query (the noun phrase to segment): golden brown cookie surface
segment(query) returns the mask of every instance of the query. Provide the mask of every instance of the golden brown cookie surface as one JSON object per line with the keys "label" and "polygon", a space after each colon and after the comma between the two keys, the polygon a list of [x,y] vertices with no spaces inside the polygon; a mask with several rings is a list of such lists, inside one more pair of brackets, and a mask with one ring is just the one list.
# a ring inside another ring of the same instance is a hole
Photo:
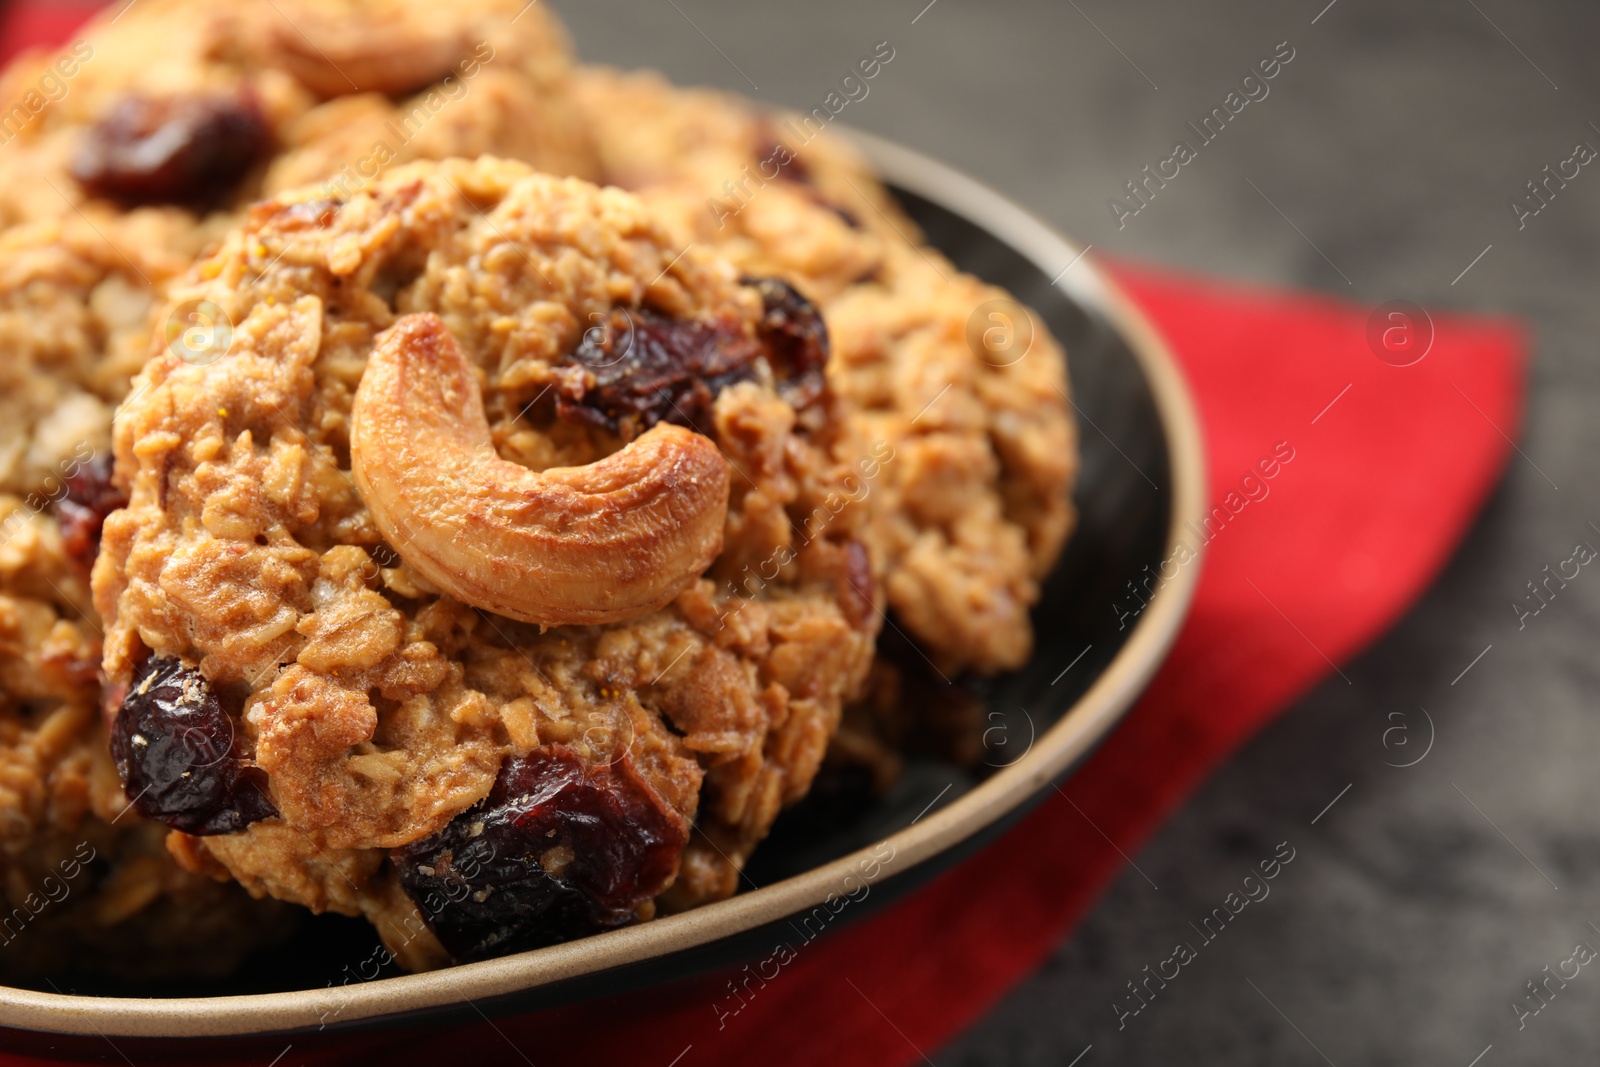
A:
{"label": "golden brown cookie surface", "polygon": [[[744,284],[725,262],[673,245],[633,196],[489,160],[401,167],[340,205],[310,190],[262,205],[172,302],[211,301],[232,328],[225,351],[155,356],[117,420],[116,457],[132,503],[108,521],[94,588],[107,624],[106,673],[133,686],[112,730],[125,776],[162,777],[140,754],[159,751],[164,716],[229,732],[210,763],[227,779],[203,799],[157,791],[139,810],[199,835],[179,852],[205,852],[254,889],[403,926],[408,891],[458,958],[490,953],[622,922],[671,883],[693,819],[725,854],[726,875],[691,892],[718,896],[783,804],[800,796],[869,661],[878,622],[849,476],[832,458],[839,427],[804,320],[816,313],[789,289]],[[544,597],[465,584],[446,596],[429,570],[504,565],[507,590],[523,575],[612,568],[619,587],[654,569],[672,574],[665,608],[641,602],[603,625],[540,627],[509,617],[483,595]],[[429,910],[428,891],[481,877],[438,867],[436,854],[465,822],[485,824],[482,866],[523,921]],[[714,512],[722,549],[704,578],[658,539],[631,540],[657,506]],[[551,841],[535,870],[497,867],[518,845],[507,812],[548,793]],[[634,492],[655,470],[651,442],[665,437],[716,455],[665,498]],[[567,807],[594,804],[612,833],[618,870],[592,870]],[[435,442],[435,462],[393,463],[386,482],[370,474],[411,436]],[[435,375],[421,392],[373,386],[383,373]],[[392,410],[377,433],[362,427],[374,387]],[[445,469],[488,471],[481,493]],[[720,466],[727,468],[720,492],[699,492]],[[557,497],[527,487],[539,479],[571,493]],[[239,793],[264,786],[270,809]]]}
{"label": "golden brown cookie surface", "polygon": [[194,0],[150,0],[101,14],[61,53],[24,55],[0,76],[0,91],[24,104],[0,130],[0,225],[57,216],[85,207],[96,219],[118,209],[168,204],[202,217],[213,210],[241,208],[267,191],[313,180],[360,184],[391,165],[413,159],[492,152],[517,156],[556,173],[586,175],[595,169],[589,143],[568,95],[570,55],[564,33],[543,8],[528,9],[510,0],[479,0],[447,5],[395,0],[381,6],[257,0],[221,6]]}
{"label": "golden brown cookie surface", "polygon": [[945,672],[1015,670],[1032,652],[1032,629],[1028,613],[1075,520],[1070,498],[1078,461],[1063,354],[1040,320],[998,290],[962,273],[937,252],[914,244],[919,236],[839,133],[802,118],[766,113],[728,94],[675,88],[655,77],[586,68],[576,75],[577,98],[589,117],[607,179],[637,190],[683,241],[714,248],[750,273],[784,276],[818,303],[829,323],[834,347],[828,383],[847,405],[855,439],[887,442],[895,452],[872,502],[871,542],[892,609]]}
{"label": "golden brown cookie surface", "polygon": [[[92,671],[63,682],[57,665],[69,646],[98,662],[99,626],[78,572],[95,550],[81,523],[57,527],[71,475],[89,459],[109,457],[111,413],[149,353],[152,332],[181,349],[205,344],[216,324],[202,308],[152,320],[166,284],[236,221],[233,212],[268,189],[315,180],[342,196],[406,159],[495,151],[527,157],[553,169],[589,174],[594,168],[586,136],[565,103],[570,59],[564,36],[544,10],[486,0],[451,5],[389,4],[383,33],[372,33],[369,6],[264,2],[218,5],[189,0],[146,0],[107,12],[60,52],[22,56],[0,78],[13,107],[0,127],[0,339],[10,356],[0,368],[0,492],[7,493],[0,556],[17,560],[0,578],[0,624],[22,635],[0,647],[0,757],[15,791],[0,794],[8,835],[8,900],[34,891],[45,858],[91,837],[101,857],[93,883],[143,905],[112,925],[76,918],[44,939],[92,944],[88,959],[146,955],[164,934],[176,961],[190,932],[216,942],[222,960],[225,926],[184,922],[196,901],[207,898],[240,936],[267,927],[236,906],[243,895],[177,869],[135,813],[127,808],[104,754],[106,737],[94,714],[101,688]],[[144,874],[138,886],[163,886],[177,896],[126,894],[122,875],[106,881],[106,858],[127,855]],[[107,773],[96,805],[81,801],[82,768],[100,763]],[[328,60],[362,80],[375,70],[382,84],[328,76]],[[86,909],[100,892],[79,881],[74,899]]]}
{"label": "golden brown cookie surface", "polygon": [[[93,457],[73,457],[49,489],[23,498],[0,495],[0,906],[0,975],[9,980],[76,969],[148,979],[170,975],[227,973],[249,951],[287,933],[285,910],[249,900],[242,891],[181,870],[165,855],[162,830],[130,811],[109,757],[100,720],[99,633],[90,615],[84,558],[92,554],[94,516],[77,509],[97,506],[85,493],[96,467]],[[192,947],[204,943],[208,952],[199,957]]]}

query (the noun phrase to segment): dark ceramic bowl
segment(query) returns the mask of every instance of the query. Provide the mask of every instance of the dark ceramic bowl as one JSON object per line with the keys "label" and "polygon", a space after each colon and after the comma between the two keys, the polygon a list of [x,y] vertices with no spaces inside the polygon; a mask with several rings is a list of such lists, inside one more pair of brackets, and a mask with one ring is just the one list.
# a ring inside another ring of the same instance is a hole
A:
{"label": "dark ceramic bowl", "polygon": [[750,868],[752,888],[720,904],[567,944],[425,974],[397,974],[341,985],[351,963],[371,958],[376,942],[366,923],[332,917],[308,919],[296,940],[253,961],[242,978],[197,988],[121,988],[67,977],[38,989],[0,988],[0,1045],[98,1057],[111,1037],[127,1055],[193,1059],[210,1043],[256,1035],[436,1022],[541,1007],[658,982],[759,954],[771,945],[775,926],[867,881],[873,890],[844,913],[852,921],[913,889],[990,840],[1029,809],[1109,731],[1153,676],[1178,631],[1198,578],[1198,564],[1185,565],[1126,627],[1114,609],[1129,582],[1169,558],[1182,525],[1201,516],[1205,486],[1200,434],[1185,384],[1159,337],[1089,258],[1038,220],[973,180],[896,145],[856,133],[858,142],[929,239],[964,270],[1006,288],[1046,323],[1067,349],[1083,462],[1075,496],[1080,523],[1036,610],[1037,650],[1026,669],[984,685],[954,687],[984,727],[977,766],[916,756],[894,792],[875,800],[846,781],[822,781],[812,799],[784,816]]}

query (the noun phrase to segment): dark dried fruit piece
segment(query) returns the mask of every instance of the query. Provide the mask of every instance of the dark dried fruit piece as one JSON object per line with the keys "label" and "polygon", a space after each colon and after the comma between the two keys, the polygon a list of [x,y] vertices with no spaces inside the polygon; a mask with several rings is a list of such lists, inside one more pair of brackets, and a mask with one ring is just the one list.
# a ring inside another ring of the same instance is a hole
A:
{"label": "dark dried fruit piece", "polygon": [[709,427],[712,404],[721,388],[754,377],[753,363],[762,353],[762,345],[741,333],[737,325],[673,319],[648,309],[615,309],[601,325],[589,329],[570,358],[557,402],[558,417],[600,425],[631,438],[663,420],[701,430]]}
{"label": "dark dried fruit piece", "polygon": [[[757,143],[756,157],[759,162],[757,168],[761,176],[770,180],[780,179],[805,184],[811,183],[811,173],[809,168],[797,153],[777,137],[771,122],[765,122],[761,125],[766,136]],[[768,170],[774,171],[769,175]]]}
{"label": "dark dried fruit piece", "polygon": [[764,315],[758,333],[771,355],[771,363],[781,392],[796,409],[806,409],[822,398],[825,390],[825,370],[830,354],[830,344],[825,322],[819,310],[807,298],[781,279],[745,277],[743,283],[757,290],[763,299]]}
{"label": "dark dried fruit piece", "polygon": [[844,563],[836,583],[838,600],[848,622],[857,630],[865,630],[877,611],[875,600],[876,591],[869,553],[865,545],[856,539],[844,545]]}
{"label": "dark dried fruit piece", "polygon": [[457,817],[438,834],[390,853],[402,885],[457,961],[484,959],[574,939],[627,924],[638,906],[663,891],[674,876],[689,832],[689,822],[671,807],[638,774],[625,751],[605,764],[589,765],[565,745],[548,745],[505,762],[488,797]]}
{"label": "dark dried fruit piece", "polygon": [[863,230],[860,221],[850,212],[830,199],[817,189],[810,168],[798,153],[777,137],[775,128],[769,120],[760,124],[763,136],[757,140],[755,150],[756,168],[761,178],[770,181],[785,181],[805,188],[812,202],[832,212],[853,230]]}
{"label": "dark dried fruit piece", "polygon": [[753,341],[734,324],[672,319],[650,309],[614,309],[604,322],[586,331],[577,349],[560,369],[556,410],[558,418],[601,426],[630,438],[664,420],[704,432],[710,425],[711,410],[717,395],[729,385],[759,377],[757,361],[763,357],[780,393],[798,410],[808,409],[824,396],[829,343],[822,315],[808,300],[782,280],[747,278],[742,282],[760,292],[765,310]]}
{"label": "dark dried fruit piece", "polygon": [[842,221],[846,226],[855,231],[863,231],[864,227],[858,217],[853,213],[839,204],[825,197],[819,193],[815,193],[812,200],[819,206],[829,211]]}
{"label": "dark dried fruit piece", "polygon": [[127,505],[127,498],[114,484],[112,479],[113,465],[109,457],[96,456],[78,466],[76,472],[66,479],[66,495],[56,503],[56,515],[66,555],[86,573],[91,569],[98,554],[104,522],[109,514]]}
{"label": "dark dried fruit piece", "polygon": [[151,656],[137,669],[111,727],[110,746],[123,787],[135,811],[168,827],[198,836],[234,833],[254,822],[279,814],[266,793],[266,775],[237,754],[235,720],[227,713],[201,673],[172,658]]}
{"label": "dark dried fruit piece", "polygon": [[271,132],[254,94],[244,90],[235,94],[148,96],[126,93],[105,116],[87,130],[71,167],[74,176],[90,194],[128,205],[167,204],[203,208],[219,205],[230,196],[238,182],[270,150]]}

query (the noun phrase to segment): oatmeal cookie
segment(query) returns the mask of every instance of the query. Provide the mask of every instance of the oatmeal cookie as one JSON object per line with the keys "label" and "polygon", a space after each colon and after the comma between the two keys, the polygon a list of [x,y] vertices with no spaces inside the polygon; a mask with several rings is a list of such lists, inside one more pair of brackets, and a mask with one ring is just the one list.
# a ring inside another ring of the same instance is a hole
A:
{"label": "oatmeal cookie", "polygon": [[[11,356],[0,367],[0,491],[22,499],[7,520],[45,531],[28,544],[65,543],[69,559],[58,568],[29,560],[26,591],[0,586],[10,611],[35,624],[67,611],[86,661],[99,663],[99,630],[80,577],[93,560],[100,526],[62,497],[72,470],[109,452],[111,413],[147,356],[150,332],[182,351],[213,326],[201,308],[151,322],[165,285],[238,220],[234,208],[286,183],[321,181],[338,196],[402,160],[497,151],[577,174],[596,170],[585,134],[566,102],[570,58],[564,35],[543,10],[485,0],[439,9],[415,3],[336,5],[259,0],[220,8],[191,0],[147,0],[105,14],[60,53],[24,56],[0,75],[0,98],[12,105],[0,118],[0,336]],[[4,846],[16,872],[92,836],[100,857],[94,884],[104,882],[105,856],[138,857],[142,887],[166,886],[179,896],[142,905],[136,923],[82,922],[83,938],[62,930],[34,941],[95,944],[94,962],[145,953],[138,930],[167,939],[172,957],[182,956],[184,924],[151,918],[159,912],[190,923],[197,890],[217,898],[215,914],[236,919],[245,943],[274,925],[237,907],[244,896],[178,870],[131,811],[111,825],[91,813],[63,828],[41,816],[40,801],[79,779],[73,769],[104,759],[105,733],[93,716],[55,714],[46,733],[58,762],[39,764],[32,716],[95,706],[100,688],[92,670],[74,680],[74,695],[36,695],[37,679],[57,677],[59,644],[13,643],[0,678],[0,763],[12,760],[17,791],[0,797],[0,814],[13,829]],[[105,821],[124,811],[118,790],[96,809]],[[35,877],[7,875],[12,890],[38,883]],[[220,929],[204,929],[225,959]],[[56,603],[71,593],[75,609]]]}
{"label": "oatmeal cookie", "polygon": [[129,810],[106,750],[107,739],[99,717],[101,638],[87,583],[104,515],[123,502],[109,484],[111,411],[145,357],[155,287],[188,266],[172,248],[181,244],[190,224],[164,208],[110,219],[95,227],[75,216],[41,221],[0,233],[0,337],[10,357],[0,364],[0,904],[0,973],[12,977],[68,968],[142,975],[216,973],[284,933],[287,909],[263,906],[241,891],[184,871],[165,854],[160,830]]}
{"label": "oatmeal cookie", "polygon": [[868,471],[839,464],[846,429],[825,379],[828,337],[817,311],[789,285],[741,277],[724,261],[673,243],[634,196],[489,159],[400,166],[343,200],[311,187],[265,202],[170,298],[175,306],[208,300],[231,325],[229,348],[194,359],[156,350],[114,429],[118,476],[132,503],[108,519],[93,590],[106,624],[105,673],[125,691],[110,728],[124,788],[150,783],[135,809],[176,829],[168,845],[190,868],[228,873],[256,893],[372,919],[402,963],[416,968],[557,941],[732,893],[742,864],[782,806],[803,794],[870,663],[879,620],[860,507]]}
{"label": "oatmeal cookie", "polygon": [[919,234],[865,164],[838,134],[786,113],[768,113],[730,93],[673,87],[658,75],[585,66],[574,74],[574,97],[590,129],[605,180],[645,196],[681,239],[716,245],[720,253],[747,260],[771,273],[799,280],[813,299],[825,300],[859,280],[873,276],[882,260],[884,240],[914,241]]}
{"label": "oatmeal cookie", "polygon": [[1032,650],[1030,610],[1072,527],[1076,448],[1063,355],[1040,319],[923,246],[881,185],[835,132],[815,132],[806,119],[764,112],[730,94],[674,88],[655,77],[586,68],[577,75],[577,97],[590,121],[607,180],[637,191],[684,242],[713,248],[749,273],[784,277],[821,306],[834,340],[828,383],[846,404],[853,439],[885,442],[895,455],[874,491],[869,539],[892,609],[943,670],[988,673],[1021,667]]}
{"label": "oatmeal cookie", "polygon": [[[598,169],[567,89],[570,61],[564,33],[544,11],[498,0],[476,0],[442,10],[410,0],[374,5],[255,0],[223,7],[191,0],[143,0],[93,21],[78,42],[58,54],[27,55],[0,74],[0,99],[18,102],[0,118],[0,339],[14,356],[0,367],[0,490],[30,493],[77,444],[108,444],[110,411],[143,361],[149,313],[164,285],[239,220],[233,209],[285,186],[324,181],[330,196],[347,195],[387,167],[409,160],[497,153],[562,174],[591,175]],[[183,331],[186,320],[161,324]]]}
{"label": "oatmeal cookie", "polygon": [[181,974],[224,973],[250,950],[287,933],[288,912],[250,900],[242,891],[181,870],[164,852],[161,829],[129,810],[106,747],[100,716],[100,636],[90,615],[87,565],[99,523],[89,485],[95,481],[93,456],[71,458],[44,490],[25,499],[0,494],[0,976],[9,979],[76,968],[144,979]]}
{"label": "oatmeal cookie", "polygon": [[[18,101],[0,120],[0,338],[11,355],[0,367],[0,491],[31,493],[80,445],[108,445],[110,413],[145,358],[150,313],[166,283],[239,219],[228,210],[285,185],[324,181],[330,196],[346,195],[386,167],[408,159],[496,153],[564,174],[591,174],[597,168],[568,93],[569,51],[563,32],[543,10],[498,0],[475,0],[443,10],[404,0],[378,5],[258,0],[222,7],[193,0],[148,0],[104,14],[62,53],[25,56],[0,75],[0,98]],[[181,333],[190,323],[182,318],[157,325]]]}
{"label": "oatmeal cookie", "polygon": [[0,75],[0,100],[12,102],[0,125],[0,226],[86,209],[94,218],[144,205],[176,205],[200,218],[218,209],[239,208],[282,184],[321,180],[360,185],[388,166],[411,159],[489,152],[513,155],[557,173],[583,175],[595,169],[588,138],[568,97],[569,49],[563,32],[542,7],[526,7],[515,0],[472,0],[443,6],[410,0],[370,4],[261,0],[219,5],[197,0],[143,0],[106,11],[66,51],[23,56]]}
{"label": "oatmeal cookie", "polygon": [[0,490],[20,495],[49,490],[52,479],[59,485],[62,468],[87,452],[104,455],[109,452],[111,412],[147,355],[148,323],[157,287],[186,269],[190,258],[172,249],[183,244],[185,223],[168,212],[154,211],[107,220],[95,227],[76,217],[47,219],[0,233],[0,343],[8,357],[0,362]]}
{"label": "oatmeal cookie", "polygon": [[[896,451],[873,515],[869,539],[885,567],[886,597],[900,620],[947,674],[967,668],[981,673],[1020,668],[1032,652],[1030,610],[1075,521],[1069,493],[1077,472],[1076,433],[1068,408],[1064,358],[1042,323],[1000,290],[959,272],[936,252],[891,244],[878,280],[849,289],[825,307],[836,345],[829,383],[853,404],[856,436],[892,442]],[[975,320],[987,307],[1002,317],[978,322],[980,334],[992,328],[1032,331],[1031,348],[988,349],[972,339]],[[1032,323],[1026,328],[1014,321],[1020,314]]]}

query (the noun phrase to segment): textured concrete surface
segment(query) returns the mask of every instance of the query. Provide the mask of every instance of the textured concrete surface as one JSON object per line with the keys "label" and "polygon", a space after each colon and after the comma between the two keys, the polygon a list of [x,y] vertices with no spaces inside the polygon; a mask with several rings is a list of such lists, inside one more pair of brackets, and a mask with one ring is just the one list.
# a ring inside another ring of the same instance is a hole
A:
{"label": "textured concrete surface", "polygon": [[[1034,3],[957,0],[762,2],[559,3],[588,59],[660,67],[678,81],[716,84],[791,106],[813,107],[856,59],[887,38],[897,56],[843,120],[900,140],[971,172],[1107,254],[1155,259],[1193,270],[1318,289],[1372,303],[1405,298],[1436,308],[1488,308],[1524,315],[1538,339],[1526,431],[1505,483],[1439,584],[1393,632],[1346,670],[1354,685],[1325,685],[1240,752],[1134,859],[1160,890],[1129,869],[1047,966],[949,1047],[924,1050],[935,1064],[1442,1064],[1460,1067],[1594,1062],[1600,1049],[1600,970],[1587,966],[1519,1031],[1513,1000],[1584,938],[1600,948],[1600,881],[1597,683],[1600,579],[1586,571],[1520,633],[1510,605],[1527,583],[1600,525],[1598,307],[1600,167],[1588,166],[1520,232],[1507,201],[1581,139],[1600,147],[1599,9],[1591,2],[1516,4],[1508,0],[1292,0]],[[1111,1001],[1143,967],[1156,961],[1286,837],[1300,850],[1265,902],[1248,910],[1146,1011],[1119,1032]],[[1105,202],[1284,40],[1296,53],[1270,90],[1121,230]],[[1384,766],[1386,714],[1424,705],[1438,735],[1429,759],[1407,771]],[[1353,787],[1314,828],[1308,823],[1348,783]],[[1494,648],[1454,687],[1450,682],[1488,644]]]}

